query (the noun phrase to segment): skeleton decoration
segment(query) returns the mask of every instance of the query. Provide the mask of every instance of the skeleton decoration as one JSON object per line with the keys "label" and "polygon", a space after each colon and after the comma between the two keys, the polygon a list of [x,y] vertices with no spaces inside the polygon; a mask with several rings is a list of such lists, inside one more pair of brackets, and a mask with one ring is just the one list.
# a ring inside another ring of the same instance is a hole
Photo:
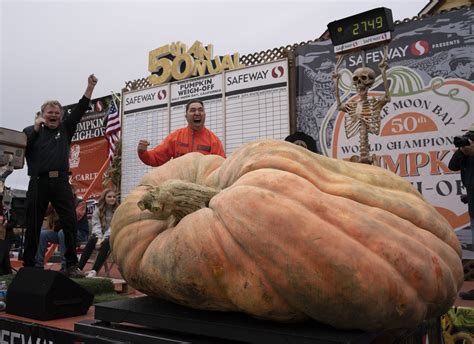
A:
{"label": "skeleton decoration", "polygon": [[345,125],[346,138],[350,138],[359,133],[360,155],[351,157],[351,161],[369,164],[375,164],[376,156],[369,157],[370,147],[368,137],[368,133],[378,135],[380,131],[381,115],[382,107],[390,101],[388,82],[386,75],[388,55],[388,46],[384,45],[384,56],[382,61],[379,65],[381,72],[385,91],[385,95],[381,97],[368,99],[368,92],[375,80],[375,72],[371,68],[363,67],[356,69],[353,74],[353,85],[356,89],[359,100],[341,103],[339,92],[339,84],[340,76],[338,69],[344,58],[344,55],[339,56],[333,75],[335,81],[336,93],[336,98],[338,110],[346,113],[344,125]]}

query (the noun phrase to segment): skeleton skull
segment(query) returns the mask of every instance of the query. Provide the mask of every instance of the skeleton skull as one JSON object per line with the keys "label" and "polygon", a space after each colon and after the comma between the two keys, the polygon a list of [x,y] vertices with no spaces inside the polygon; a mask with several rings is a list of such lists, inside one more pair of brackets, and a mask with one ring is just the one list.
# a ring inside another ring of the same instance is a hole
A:
{"label": "skeleton skull", "polygon": [[375,78],[375,71],[370,68],[366,67],[363,67],[356,69],[353,74],[353,83],[356,88],[359,92],[365,92],[373,85]]}

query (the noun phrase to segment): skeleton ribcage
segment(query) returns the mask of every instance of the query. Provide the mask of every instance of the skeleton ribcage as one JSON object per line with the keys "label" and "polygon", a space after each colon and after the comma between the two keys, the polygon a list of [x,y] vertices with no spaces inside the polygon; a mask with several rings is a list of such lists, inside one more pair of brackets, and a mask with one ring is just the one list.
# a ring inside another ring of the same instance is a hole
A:
{"label": "skeleton ribcage", "polygon": [[380,124],[381,120],[380,113],[383,103],[379,100],[372,98],[373,99],[356,102],[348,102],[345,106],[344,110],[346,113],[344,126],[345,124],[346,137],[350,138],[357,134],[360,130],[362,123],[364,123],[368,133],[370,133],[378,135],[380,131]]}

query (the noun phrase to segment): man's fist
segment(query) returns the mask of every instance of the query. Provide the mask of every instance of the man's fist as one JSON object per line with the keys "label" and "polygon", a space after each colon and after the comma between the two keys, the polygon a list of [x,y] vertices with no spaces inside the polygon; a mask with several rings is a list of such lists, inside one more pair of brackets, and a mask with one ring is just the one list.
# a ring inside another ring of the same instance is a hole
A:
{"label": "man's fist", "polygon": [[91,86],[95,86],[97,84],[98,80],[94,75],[95,74],[91,74],[88,78],[88,84]]}
{"label": "man's fist", "polygon": [[149,141],[145,140],[140,140],[137,147],[137,152],[140,153],[141,153],[147,150],[147,147],[150,145]]}

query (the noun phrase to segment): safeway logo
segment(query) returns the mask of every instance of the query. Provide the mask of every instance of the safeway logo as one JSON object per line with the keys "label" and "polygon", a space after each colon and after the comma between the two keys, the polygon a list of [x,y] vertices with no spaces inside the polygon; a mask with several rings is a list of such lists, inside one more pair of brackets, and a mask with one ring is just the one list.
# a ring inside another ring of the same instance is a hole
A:
{"label": "safeway logo", "polygon": [[284,74],[284,68],[282,66],[278,66],[273,68],[271,73],[273,78],[279,78],[283,76]]}
{"label": "safeway logo", "polygon": [[166,98],[167,94],[166,90],[161,90],[157,92],[157,98],[160,100],[162,100]]}
{"label": "safeway logo", "polygon": [[94,111],[98,113],[102,112],[104,107],[102,101],[98,100],[98,102],[97,100],[94,106]]}
{"label": "safeway logo", "polygon": [[429,44],[427,41],[423,40],[418,40],[420,41],[413,42],[410,46],[410,52],[415,56],[421,56],[427,54],[429,51]]}

